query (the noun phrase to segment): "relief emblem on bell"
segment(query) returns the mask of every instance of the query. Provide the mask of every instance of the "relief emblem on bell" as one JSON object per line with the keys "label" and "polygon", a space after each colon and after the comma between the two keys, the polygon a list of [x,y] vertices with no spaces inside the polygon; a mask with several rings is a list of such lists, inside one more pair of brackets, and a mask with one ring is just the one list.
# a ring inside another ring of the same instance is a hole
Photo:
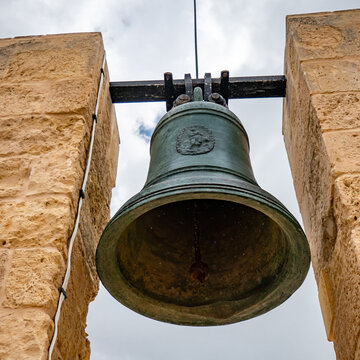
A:
{"label": "relief emblem on bell", "polygon": [[177,152],[183,155],[195,155],[207,153],[213,150],[215,143],[215,139],[211,131],[204,126],[194,125],[192,126],[186,127],[179,131],[176,141],[176,148]]}

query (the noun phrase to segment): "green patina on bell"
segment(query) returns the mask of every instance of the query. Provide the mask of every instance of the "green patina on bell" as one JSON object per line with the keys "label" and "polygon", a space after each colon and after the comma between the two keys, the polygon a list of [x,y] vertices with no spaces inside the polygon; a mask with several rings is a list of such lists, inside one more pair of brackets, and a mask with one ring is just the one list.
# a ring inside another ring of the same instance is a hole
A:
{"label": "green patina on bell", "polygon": [[158,123],[151,140],[151,161],[148,175],[144,188],[124,205],[111,220],[105,229],[99,243],[96,256],[97,271],[103,284],[116,299],[134,311],[155,319],[176,324],[201,326],[220,325],[242,321],[264,313],[284,302],[302,283],[308,271],[310,258],[307,240],[298,222],[280,202],[257,185],[250,165],[248,136],[238,118],[224,106],[204,101],[194,101],[173,108]]}

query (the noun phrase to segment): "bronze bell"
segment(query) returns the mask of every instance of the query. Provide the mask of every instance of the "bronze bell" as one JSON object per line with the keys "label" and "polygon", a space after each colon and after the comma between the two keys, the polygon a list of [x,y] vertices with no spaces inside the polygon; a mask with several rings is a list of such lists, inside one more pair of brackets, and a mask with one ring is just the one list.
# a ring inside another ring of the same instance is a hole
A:
{"label": "bronze bell", "polygon": [[96,255],[97,271],[104,286],[120,302],[136,312],[155,319],[176,324],[202,326],[230,324],[251,318],[264,313],[284,302],[302,283],[308,271],[310,258],[307,240],[298,222],[278,200],[257,185],[250,165],[248,136],[236,115],[225,107],[211,102],[195,101],[180,105],[172,109],[159,121],[151,140],[151,161],[148,175],[144,188],[120,209],[105,228],[99,243]]}

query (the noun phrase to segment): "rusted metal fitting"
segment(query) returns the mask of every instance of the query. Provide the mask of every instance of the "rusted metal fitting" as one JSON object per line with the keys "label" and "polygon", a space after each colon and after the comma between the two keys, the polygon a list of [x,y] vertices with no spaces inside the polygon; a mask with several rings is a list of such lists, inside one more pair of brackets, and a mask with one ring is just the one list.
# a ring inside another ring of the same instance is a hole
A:
{"label": "rusted metal fitting", "polygon": [[223,96],[222,96],[218,93],[211,93],[208,98],[208,101],[211,102],[227,107],[226,101]]}
{"label": "rusted metal fitting", "polygon": [[185,94],[182,94],[178,96],[173,103],[173,107],[176,107],[177,106],[191,101],[191,99],[189,95]]}

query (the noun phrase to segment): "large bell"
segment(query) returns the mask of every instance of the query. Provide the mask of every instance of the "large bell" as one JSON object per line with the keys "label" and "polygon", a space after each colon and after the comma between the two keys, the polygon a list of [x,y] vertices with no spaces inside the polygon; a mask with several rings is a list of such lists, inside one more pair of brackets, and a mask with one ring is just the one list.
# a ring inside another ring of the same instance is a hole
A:
{"label": "large bell", "polygon": [[105,229],[99,243],[96,256],[97,271],[103,284],[116,299],[136,312],[155,319],[176,324],[202,326],[229,324],[251,318],[264,313],[284,302],[302,283],[308,271],[310,258],[307,240],[298,222],[278,200],[257,185],[250,165],[248,136],[238,118],[224,106],[204,101],[194,101],[173,108],[158,123],[151,140],[151,161],[148,175],[144,188],[121,208],[111,220]]}

